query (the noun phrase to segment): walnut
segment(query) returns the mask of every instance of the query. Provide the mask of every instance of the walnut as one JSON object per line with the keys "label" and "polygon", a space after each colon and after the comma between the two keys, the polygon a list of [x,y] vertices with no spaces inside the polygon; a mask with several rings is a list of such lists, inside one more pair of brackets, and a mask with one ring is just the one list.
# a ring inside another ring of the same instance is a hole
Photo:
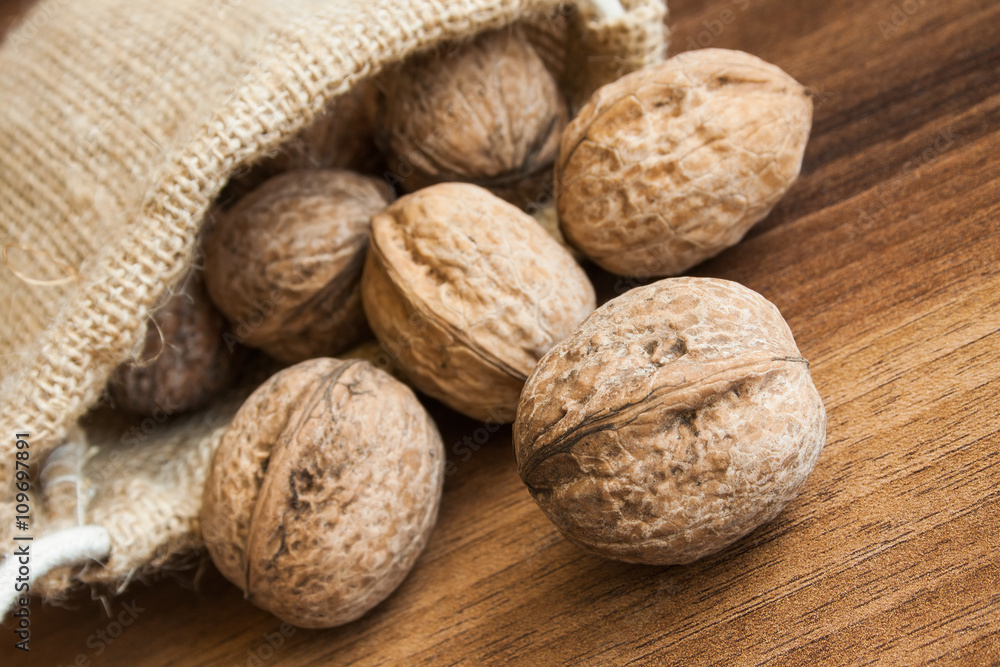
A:
{"label": "walnut", "polygon": [[608,271],[624,275],[659,276],[676,274],[738,242],[753,224],[764,218],[797,178],[811,126],[812,101],[804,88],[780,69],[753,56],[737,51],[706,49],[683,53],[665,62],[637,71],[599,89],[564,133],[556,169],[557,202],[563,233],[570,244]]}
{"label": "walnut", "polygon": [[649,564],[687,563],[719,550],[774,517],[799,491],[816,462],[825,441],[824,406],[785,321],[773,305],[755,292],[727,280],[678,277],[638,288],[605,304],[541,360],[524,387],[513,432],[518,471],[539,506],[567,538],[587,551],[612,559]]}
{"label": "walnut", "polygon": [[237,345],[227,345],[227,326],[224,318],[209,299],[200,274],[192,272],[152,315],[138,360],[121,364],[112,374],[107,389],[114,405],[129,411],[146,415],[161,413],[168,415],[199,409],[208,404],[213,398],[233,385],[241,368],[245,351]]}
{"label": "walnut", "polygon": [[248,346],[259,348],[278,359],[289,362],[339,353],[358,341],[368,332],[360,303],[359,282],[368,241],[371,216],[386,206],[392,196],[383,182],[345,170],[292,171],[269,180],[220,218],[205,240],[206,284],[213,300],[234,325],[235,334]]}
{"label": "walnut", "polygon": [[372,328],[384,350],[393,355],[414,386],[470,417],[501,423],[512,421],[521,386],[539,358],[595,308],[595,293],[587,277],[566,250],[525,213],[475,185],[454,183],[436,185],[404,197],[373,218],[371,245],[361,283],[364,307]]}
{"label": "walnut", "polygon": [[299,627],[330,627],[353,621],[387,597],[404,579],[424,547],[436,519],[444,476],[444,447],[435,425],[409,388],[365,362],[323,358],[306,361],[277,373],[248,398],[223,436],[206,482],[201,515],[202,532],[214,563],[254,604]]}
{"label": "walnut", "polygon": [[552,75],[519,29],[480,34],[474,41],[454,46],[452,51],[441,51],[411,58],[402,67],[384,77],[385,100],[380,106],[377,136],[404,191],[411,192],[438,182],[456,181],[473,182],[524,208],[551,189],[551,166],[558,152],[559,136],[567,121],[567,106]]}

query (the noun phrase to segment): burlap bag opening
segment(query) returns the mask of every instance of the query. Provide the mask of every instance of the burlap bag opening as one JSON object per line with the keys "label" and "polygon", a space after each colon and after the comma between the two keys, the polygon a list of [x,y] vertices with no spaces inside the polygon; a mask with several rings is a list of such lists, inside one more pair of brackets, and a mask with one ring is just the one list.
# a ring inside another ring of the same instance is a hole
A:
{"label": "burlap bag opening", "polygon": [[86,560],[87,549],[78,550],[31,588],[52,600],[83,584],[121,590],[133,577],[190,564],[201,543],[198,513],[206,471],[219,438],[243,396],[240,391],[193,415],[134,420],[95,407],[113,367],[136,354],[152,309],[191,267],[198,233],[213,200],[234,173],[277,150],[358,81],[419,51],[518,22],[525,23],[540,49],[563,58],[561,79],[569,98],[577,103],[600,85],[663,57],[666,45],[664,0],[625,0],[621,16],[607,0],[568,4],[550,0],[282,0],[87,0],[46,0],[37,5],[0,47],[0,238],[4,246],[0,293],[4,316],[0,328],[0,401],[0,496],[5,502],[0,539],[10,540],[13,523],[15,432],[27,432],[33,477],[31,534],[37,538],[73,526],[93,526],[107,541],[100,562]]}

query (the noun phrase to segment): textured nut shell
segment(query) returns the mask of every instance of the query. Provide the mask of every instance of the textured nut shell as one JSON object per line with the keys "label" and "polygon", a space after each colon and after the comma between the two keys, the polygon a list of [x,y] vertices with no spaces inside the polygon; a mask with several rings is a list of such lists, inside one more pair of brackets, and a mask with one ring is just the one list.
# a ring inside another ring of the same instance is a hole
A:
{"label": "textured nut shell", "polygon": [[604,305],[541,360],[524,387],[514,428],[514,442],[519,471],[539,506],[569,539],[589,552],[620,560],[653,564],[686,563],[718,550],[774,517],[797,493],[815,464],[825,440],[825,409],[790,331],[777,309],[760,295],[735,283],[716,279],[676,278],[636,289]]}
{"label": "textured nut shell", "polygon": [[252,602],[299,627],[330,627],[354,620],[383,600],[401,583],[425,545],[437,515],[443,479],[444,449],[435,425],[409,389],[366,362],[316,358],[277,373],[246,401],[222,439],[206,485],[202,514],[203,533],[214,563]]}
{"label": "textured nut shell", "polygon": [[683,53],[661,64],[632,73],[598,90],[563,134],[556,172],[558,207],[563,232],[569,243],[608,271],[625,275],[674,275],[738,242],[752,225],[766,216],[798,176],[811,125],[812,103],[807,91],[779,68],[738,50],[708,49]]}
{"label": "textured nut shell", "polygon": [[224,341],[227,330],[225,319],[209,299],[200,274],[194,273],[188,275],[181,287],[153,314],[138,361],[125,363],[114,371],[109,381],[108,390],[116,406],[132,412],[146,415],[157,413],[174,414],[201,408],[233,384],[240,371],[244,357],[242,348],[229,349]]}
{"label": "textured nut shell", "polygon": [[551,184],[551,168],[559,149],[559,137],[567,121],[567,107],[556,82],[536,52],[518,29],[487,33],[454,49],[411,58],[401,69],[384,77],[385,98],[378,123],[379,141],[391,156],[390,165],[401,177],[403,190],[411,192],[435,183],[454,181],[473,182],[522,207],[542,196]]}
{"label": "textured nut shell", "polygon": [[416,387],[473,418],[499,422],[512,421],[522,383],[542,355],[580,323],[595,307],[595,293],[588,279],[571,255],[529,216],[481,188],[467,184],[440,184],[404,197],[373,218],[371,248],[367,258],[362,283],[364,306],[369,322],[384,349],[398,356],[399,364]]}
{"label": "textured nut shell", "polygon": [[260,348],[280,360],[290,362],[338,353],[355,343],[368,331],[360,304],[359,282],[369,235],[370,217],[389,203],[390,195],[383,182],[344,170],[293,171],[270,180],[241,201],[220,219],[204,242],[207,286],[212,299],[233,323],[236,334],[248,346]]}

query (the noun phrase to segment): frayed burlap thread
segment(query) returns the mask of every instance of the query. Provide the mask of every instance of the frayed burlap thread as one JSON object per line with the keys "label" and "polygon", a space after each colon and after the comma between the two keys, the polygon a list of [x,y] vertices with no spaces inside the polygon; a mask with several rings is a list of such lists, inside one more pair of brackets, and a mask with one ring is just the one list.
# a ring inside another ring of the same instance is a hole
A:
{"label": "frayed burlap thread", "polygon": [[0,47],[0,239],[4,247],[0,279],[0,375],[0,498],[13,492],[14,431],[30,432],[32,462],[38,467],[56,447],[70,447],[57,463],[78,476],[51,473],[59,483],[41,490],[35,534],[75,524],[101,525],[112,537],[108,562],[53,572],[42,587],[53,598],[80,582],[118,587],[133,577],[168,567],[200,546],[198,512],[205,475],[215,446],[239,403],[239,392],[200,414],[131,424],[97,406],[112,368],[135,353],[155,304],[192,266],[198,232],[211,203],[234,172],[277,150],[359,80],[420,50],[520,21],[543,22],[548,15],[559,15],[557,30],[568,25],[564,82],[575,101],[609,80],[664,57],[663,0],[625,0],[626,16],[607,22],[581,2],[578,8],[552,0],[286,0],[280,3],[266,0],[89,0],[85,3],[43,0]]}

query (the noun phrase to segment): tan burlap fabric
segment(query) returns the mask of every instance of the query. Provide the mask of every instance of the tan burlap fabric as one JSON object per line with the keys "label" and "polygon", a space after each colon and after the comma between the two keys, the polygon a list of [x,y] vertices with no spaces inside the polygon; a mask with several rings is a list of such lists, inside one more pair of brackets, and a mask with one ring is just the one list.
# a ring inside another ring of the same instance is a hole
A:
{"label": "tan burlap fabric", "polygon": [[[52,598],[78,582],[119,586],[135,575],[174,566],[199,545],[198,510],[205,473],[217,441],[240,400],[235,395],[203,413],[181,418],[127,422],[106,410],[93,411],[112,368],[135,352],[153,306],[191,266],[199,227],[211,203],[234,171],[276,150],[355,82],[421,49],[520,21],[531,21],[535,34],[546,35],[548,25],[569,25],[563,79],[570,97],[578,102],[595,87],[664,56],[666,8],[662,0],[626,0],[627,16],[608,22],[585,1],[574,7],[551,0],[340,0],[49,0],[41,2],[0,47],[0,237],[5,249],[0,274],[0,403],[0,498],[11,500],[15,429],[30,431],[31,461],[36,470],[56,450],[34,496],[34,534],[70,525],[95,524],[108,529],[113,543],[108,563],[50,575],[44,592]],[[0,539],[11,527],[13,511],[8,503],[0,517]],[[562,44],[548,43],[549,53],[562,53]]]}

